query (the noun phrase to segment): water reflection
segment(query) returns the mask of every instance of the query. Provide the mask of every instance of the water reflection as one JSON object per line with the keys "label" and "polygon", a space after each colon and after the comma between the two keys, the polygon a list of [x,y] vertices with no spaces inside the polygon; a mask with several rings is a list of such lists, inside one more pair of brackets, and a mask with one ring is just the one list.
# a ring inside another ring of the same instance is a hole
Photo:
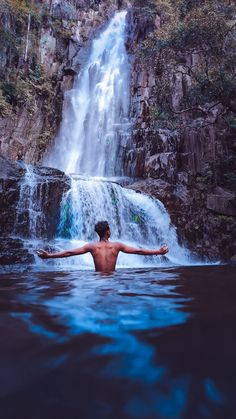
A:
{"label": "water reflection", "polygon": [[[235,389],[234,378],[236,371],[234,359],[236,344],[234,329],[236,314],[235,304],[236,290],[233,279],[234,270],[229,271],[227,267],[200,267],[202,268],[123,271],[119,271],[108,278],[91,272],[79,272],[33,273],[6,275],[1,277],[0,296],[2,344],[0,350],[0,366],[3,378],[0,388],[5,418],[15,417],[16,411],[24,412],[24,417],[32,419],[39,414],[51,419],[56,414],[58,418],[78,416],[84,418],[201,418],[231,418],[235,407],[234,395]],[[222,275],[228,286],[222,285]],[[14,406],[10,401],[14,395]]]}

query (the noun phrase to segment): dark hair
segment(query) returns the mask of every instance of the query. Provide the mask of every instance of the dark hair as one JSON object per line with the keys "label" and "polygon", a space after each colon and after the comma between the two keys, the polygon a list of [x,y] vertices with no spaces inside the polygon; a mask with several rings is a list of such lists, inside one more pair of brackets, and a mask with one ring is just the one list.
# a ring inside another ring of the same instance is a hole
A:
{"label": "dark hair", "polygon": [[95,232],[98,234],[100,238],[104,236],[108,229],[110,228],[108,222],[106,221],[102,221],[98,222],[95,226]]}

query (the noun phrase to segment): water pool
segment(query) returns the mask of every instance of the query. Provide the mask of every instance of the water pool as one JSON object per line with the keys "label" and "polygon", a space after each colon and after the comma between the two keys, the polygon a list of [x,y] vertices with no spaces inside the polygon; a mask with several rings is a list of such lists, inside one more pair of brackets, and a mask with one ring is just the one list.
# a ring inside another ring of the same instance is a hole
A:
{"label": "water pool", "polygon": [[36,419],[110,418],[185,419],[218,418],[234,418],[236,410],[236,364],[235,360],[236,346],[236,267],[224,266],[198,266],[192,267],[120,270],[110,276],[106,276],[88,271],[6,273],[0,275],[0,331],[1,335],[0,356],[1,379],[0,383],[1,417],[5,419],[13,418]]}

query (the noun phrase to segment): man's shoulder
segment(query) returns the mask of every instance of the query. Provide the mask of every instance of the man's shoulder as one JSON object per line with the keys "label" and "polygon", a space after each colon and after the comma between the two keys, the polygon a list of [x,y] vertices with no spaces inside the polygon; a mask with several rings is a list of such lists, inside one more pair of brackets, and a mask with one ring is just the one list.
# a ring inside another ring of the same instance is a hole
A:
{"label": "man's shoulder", "polygon": [[98,242],[90,242],[85,245],[90,248],[94,248],[98,246]]}
{"label": "man's shoulder", "polygon": [[118,249],[120,249],[123,245],[123,243],[119,242],[109,242],[111,245]]}

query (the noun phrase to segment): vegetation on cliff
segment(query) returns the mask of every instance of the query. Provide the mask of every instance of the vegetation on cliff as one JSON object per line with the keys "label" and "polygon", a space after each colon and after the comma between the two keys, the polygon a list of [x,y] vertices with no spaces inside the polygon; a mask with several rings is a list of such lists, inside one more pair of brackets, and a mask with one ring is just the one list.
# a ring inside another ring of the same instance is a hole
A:
{"label": "vegetation on cliff", "polygon": [[[1,99],[0,112],[6,112],[7,108],[6,103],[13,106],[21,105],[28,97],[32,92],[35,81],[37,85],[41,80],[40,66],[38,65],[36,51],[40,27],[41,16],[35,4],[27,1],[7,0],[2,0],[0,7],[1,26],[0,33],[0,55],[1,59],[0,74],[0,93]],[[29,29],[32,34],[29,41],[28,35]]]}
{"label": "vegetation on cliff", "polygon": [[43,128],[39,136],[37,145],[39,155],[42,155],[49,140],[53,135],[58,127],[58,121],[61,105],[61,98],[57,86],[57,77],[53,74],[46,71],[45,62],[42,62],[42,50],[40,42],[42,34],[49,29],[53,36],[65,39],[69,39],[71,35],[69,28],[63,29],[62,20],[50,15],[50,2],[39,2],[27,0],[3,0],[0,5],[0,21],[1,25],[0,34],[0,117],[4,118],[14,115],[19,115],[24,110],[30,119],[37,113],[43,114]]}
{"label": "vegetation on cliff", "polygon": [[[231,1],[187,0],[150,0],[143,6],[141,0],[135,0],[135,4],[139,13],[145,13],[148,8],[154,14],[159,15],[161,22],[160,27],[152,32],[140,47],[140,53],[147,64],[155,67],[156,73],[160,75],[161,80],[160,87],[161,92],[160,99],[161,107],[155,110],[157,114],[164,119],[165,115],[182,114],[191,113],[191,118],[197,119],[199,117],[207,118],[212,114],[211,123],[216,123],[219,118],[223,118],[229,125],[236,126],[236,40],[235,7]],[[175,108],[170,101],[167,92],[170,79],[181,74],[185,81],[185,89],[181,102]]]}

